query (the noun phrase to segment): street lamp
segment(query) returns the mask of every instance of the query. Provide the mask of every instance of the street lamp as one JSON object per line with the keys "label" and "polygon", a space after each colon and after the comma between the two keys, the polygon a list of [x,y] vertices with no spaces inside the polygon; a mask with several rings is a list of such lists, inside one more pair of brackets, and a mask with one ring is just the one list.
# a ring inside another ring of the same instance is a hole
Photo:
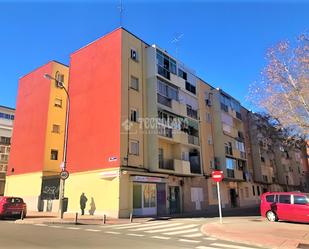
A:
{"label": "street lamp", "polygon": [[[63,165],[62,170],[63,172],[67,172],[66,169],[67,159],[66,161],[67,156],[67,152],[68,132],[69,115],[70,109],[70,99],[69,94],[67,90],[64,85],[64,83],[55,78],[48,74],[44,74],[44,78],[46,78],[50,80],[54,80],[56,84],[56,88],[57,87],[64,90],[67,96],[67,105],[66,112],[65,127],[64,142],[63,161]],[[61,177],[60,199],[61,215],[61,219],[63,219],[64,209],[63,200],[64,200],[65,180],[68,177],[64,178]]]}

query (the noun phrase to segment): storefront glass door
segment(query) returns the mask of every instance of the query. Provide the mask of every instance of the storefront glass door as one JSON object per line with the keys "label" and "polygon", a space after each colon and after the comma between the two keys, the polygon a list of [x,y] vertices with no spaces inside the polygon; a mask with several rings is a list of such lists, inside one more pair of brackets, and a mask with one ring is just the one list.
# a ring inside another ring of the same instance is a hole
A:
{"label": "storefront glass door", "polygon": [[157,204],[156,195],[156,184],[140,183],[134,183],[133,186],[133,210],[134,210],[133,214],[136,215],[156,215],[157,211],[157,207],[156,202]]}

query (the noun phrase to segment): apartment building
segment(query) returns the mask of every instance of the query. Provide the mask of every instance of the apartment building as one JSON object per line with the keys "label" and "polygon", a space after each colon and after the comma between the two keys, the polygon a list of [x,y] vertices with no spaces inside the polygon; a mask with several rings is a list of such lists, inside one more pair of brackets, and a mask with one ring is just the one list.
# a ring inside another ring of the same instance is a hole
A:
{"label": "apartment building", "polygon": [[[216,186],[211,178],[211,171],[216,170],[223,170],[225,178],[221,184],[222,208],[256,205],[262,192],[273,189],[276,178],[280,187],[279,171],[275,157],[278,146],[273,145],[272,156],[267,156],[269,147],[261,148],[257,135],[260,131],[254,128],[254,115],[242,107],[238,101],[222,90],[214,88],[196,76],[196,72],[156,45],[150,45],[123,28],[119,28],[72,53],[70,60],[70,68],[53,61],[37,69],[20,79],[17,102],[17,107],[12,144],[12,154],[9,164],[9,190],[6,194],[22,196],[28,204],[29,209],[53,211],[58,210],[59,188],[59,175],[63,151],[66,96],[63,90],[55,86],[55,82],[42,78],[47,73],[63,82],[68,89],[70,97],[70,105],[67,162],[67,170],[71,173],[65,184],[65,195],[68,199],[68,212],[77,212],[80,208],[80,197],[83,192],[88,199],[86,210],[95,205],[97,214],[105,214],[111,217],[127,217],[131,214],[139,216],[202,212],[217,208],[218,203]],[[293,165],[293,170],[298,170],[297,166]],[[288,186],[293,183],[289,179]],[[260,162],[264,156],[265,162]],[[300,184],[300,178],[295,184]]]}
{"label": "apartment building", "polygon": [[63,154],[64,128],[66,108],[66,97],[65,92],[57,87],[54,80],[45,79],[44,74],[48,74],[63,82],[66,87],[68,86],[68,67],[55,61],[51,61],[20,78],[17,99],[11,150],[8,167],[8,172],[5,195],[20,196],[24,198],[29,210],[38,210],[45,211],[58,210],[59,206],[58,200],[59,196],[59,175]]}
{"label": "apartment building", "polygon": [[0,106],[0,196],[4,195],[6,176],[8,163],[9,153],[10,155],[11,139],[14,119],[15,109],[8,107],[4,106]]}

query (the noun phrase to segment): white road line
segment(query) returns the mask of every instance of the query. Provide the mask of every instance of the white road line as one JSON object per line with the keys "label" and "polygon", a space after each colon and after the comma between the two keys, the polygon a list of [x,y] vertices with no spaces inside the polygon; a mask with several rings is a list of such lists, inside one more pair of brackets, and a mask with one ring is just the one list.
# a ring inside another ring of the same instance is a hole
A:
{"label": "white road line", "polygon": [[170,237],[158,236],[152,236],[151,238],[159,239],[166,240],[170,239]]}
{"label": "white road line", "polygon": [[177,240],[181,242],[195,243],[200,243],[201,241],[194,240],[182,239]]}
{"label": "white road line", "polygon": [[136,234],[130,233],[125,235],[131,236],[142,237],[146,235],[141,234]]}
{"label": "white road line", "polygon": [[78,230],[82,228],[77,227],[66,227],[66,229],[73,230]]}
{"label": "white road line", "polygon": [[[121,229],[134,228],[143,227],[150,226],[162,223],[162,221],[153,221],[155,222],[150,222],[146,224],[147,223],[143,223],[139,225],[128,225],[130,224],[123,226],[119,227],[115,227],[114,229]],[[111,228],[114,228],[112,227],[111,225]],[[165,220],[164,222],[166,223]]]}
{"label": "white road line", "polygon": [[103,233],[114,234],[122,234],[120,232],[110,231],[106,231]]}
{"label": "white road line", "polygon": [[63,228],[63,227],[55,225],[52,225],[48,227],[52,228]]}
{"label": "white road line", "polygon": [[219,249],[217,247],[203,246],[199,246],[194,248],[198,249]]}
{"label": "white road line", "polygon": [[240,246],[236,245],[232,245],[228,244],[230,245],[219,243],[213,243],[209,245],[214,246],[229,248],[232,249],[232,248],[235,249],[253,249],[252,247]]}
{"label": "white road line", "polygon": [[158,229],[146,231],[148,233],[157,233],[170,231],[177,230],[185,229],[195,227],[199,225],[197,224],[192,224],[188,225],[180,226],[169,228]]}
{"label": "white road line", "polygon": [[165,233],[162,234],[166,235],[176,235],[188,233],[197,232],[200,230],[197,228],[193,228],[195,229],[191,229],[182,231],[177,231]]}
{"label": "white road line", "polygon": [[102,230],[92,229],[85,229],[85,231],[96,232],[98,232]]}
{"label": "white road line", "polygon": [[201,233],[193,233],[195,234],[182,235],[182,237],[193,238],[200,237],[204,235]]}
{"label": "white road line", "polygon": [[143,223],[130,223],[126,224],[122,224],[110,225],[105,225],[101,226],[102,228],[113,227],[114,228],[119,227],[132,226],[141,224]]}
{"label": "white road line", "polygon": [[49,225],[43,224],[34,224],[32,225],[39,226],[47,226]]}
{"label": "white road line", "polygon": [[175,226],[181,225],[184,223],[169,223],[171,224],[158,225],[154,225],[149,227],[149,226],[141,228],[133,229],[129,231],[142,231],[154,229],[159,228],[165,228]]}
{"label": "white road line", "polygon": [[218,239],[210,237],[206,237],[206,238],[203,239],[205,240],[216,241]]}

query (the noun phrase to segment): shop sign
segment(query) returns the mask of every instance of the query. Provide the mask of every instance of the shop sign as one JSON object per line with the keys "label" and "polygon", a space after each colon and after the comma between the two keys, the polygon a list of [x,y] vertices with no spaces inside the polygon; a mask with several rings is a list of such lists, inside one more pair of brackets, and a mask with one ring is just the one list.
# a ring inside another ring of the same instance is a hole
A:
{"label": "shop sign", "polygon": [[114,170],[112,171],[106,171],[102,172],[98,175],[100,175],[100,178],[106,179],[107,178],[113,178],[118,177],[120,173],[119,174],[119,170]]}
{"label": "shop sign", "polygon": [[155,177],[141,176],[132,176],[131,179],[132,181],[139,182],[147,182],[160,183],[164,183],[168,181],[164,178]]}

